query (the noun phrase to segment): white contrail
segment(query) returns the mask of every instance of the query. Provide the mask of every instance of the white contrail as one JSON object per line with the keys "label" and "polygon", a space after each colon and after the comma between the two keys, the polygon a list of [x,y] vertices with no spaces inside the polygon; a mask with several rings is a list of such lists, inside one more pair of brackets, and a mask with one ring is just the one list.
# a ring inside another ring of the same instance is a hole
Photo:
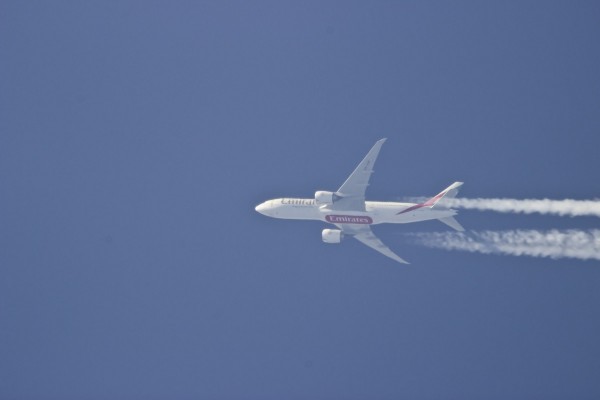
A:
{"label": "white contrail", "polygon": [[574,258],[584,260],[600,260],[600,230],[551,230],[547,231],[529,230],[511,230],[507,231],[485,231],[465,233],[451,232],[418,233],[409,235],[414,237],[417,243],[429,247],[450,250],[458,250],[488,254],[504,254],[518,256],[525,255],[535,257],[564,258]]}
{"label": "white contrail", "polygon": [[473,199],[465,198],[456,198],[452,199],[444,199],[443,204],[448,207],[468,209],[474,209],[484,211],[493,211],[507,213],[523,213],[527,214],[534,213],[559,215],[560,216],[593,216],[600,217],[600,201],[596,200],[577,200],[567,199],[561,200],[539,199],[510,199],[500,198],[496,199],[492,198],[488,199],[484,198]]}

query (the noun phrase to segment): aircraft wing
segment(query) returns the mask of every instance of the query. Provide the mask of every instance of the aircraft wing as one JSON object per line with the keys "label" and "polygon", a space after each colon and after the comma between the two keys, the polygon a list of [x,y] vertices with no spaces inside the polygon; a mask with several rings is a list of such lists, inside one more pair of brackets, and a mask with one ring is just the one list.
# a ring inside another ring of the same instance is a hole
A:
{"label": "aircraft wing", "polygon": [[336,192],[341,198],[332,205],[332,209],[365,211],[365,195],[366,189],[369,184],[370,177],[373,172],[373,167],[377,158],[381,147],[386,140],[385,138],[376,142],[370,151]]}
{"label": "aircraft wing", "polygon": [[358,241],[388,257],[400,263],[409,264],[408,262],[397,255],[376,237],[368,225],[364,225],[358,226],[346,224],[336,224],[343,232],[344,234],[352,236]]}

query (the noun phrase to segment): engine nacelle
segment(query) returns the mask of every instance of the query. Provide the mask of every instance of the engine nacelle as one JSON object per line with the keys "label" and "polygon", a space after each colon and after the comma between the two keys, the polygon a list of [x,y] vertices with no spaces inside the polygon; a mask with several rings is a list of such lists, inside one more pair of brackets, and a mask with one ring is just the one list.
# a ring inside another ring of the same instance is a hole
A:
{"label": "engine nacelle", "polygon": [[316,192],[315,193],[315,201],[317,205],[330,205],[334,203],[335,201],[339,199],[339,196],[332,192],[326,191],[318,191]]}
{"label": "engine nacelle", "polygon": [[323,242],[332,244],[336,244],[340,243],[344,236],[343,232],[341,230],[333,229],[324,229],[322,232],[322,238]]}

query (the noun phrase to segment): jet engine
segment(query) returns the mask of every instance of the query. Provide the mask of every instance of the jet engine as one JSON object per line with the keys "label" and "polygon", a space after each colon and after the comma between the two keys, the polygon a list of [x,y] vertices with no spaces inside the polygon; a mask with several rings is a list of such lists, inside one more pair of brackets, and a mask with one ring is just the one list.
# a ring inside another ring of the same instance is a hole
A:
{"label": "jet engine", "polygon": [[318,191],[316,192],[315,193],[315,200],[317,205],[330,205],[334,203],[335,201],[339,199],[339,196],[332,192],[326,191]]}
{"label": "jet engine", "polygon": [[324,229],[322,232],[322,238],[323,242],[332,244],[336,244],[340,243],[344,236],[343,232],[341,230],[333,229]]}

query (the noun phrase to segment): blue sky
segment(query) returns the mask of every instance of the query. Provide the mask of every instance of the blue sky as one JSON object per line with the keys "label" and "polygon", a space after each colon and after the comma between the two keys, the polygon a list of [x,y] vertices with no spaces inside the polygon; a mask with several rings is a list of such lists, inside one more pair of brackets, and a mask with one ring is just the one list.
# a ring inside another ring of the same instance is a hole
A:
{"label": "blue sky", "polygon": [[[4,1],[0,6],[0,177],[2,185],[0,239],[0,397],[36,399],[176,398],[267,399],[291,398],[462,399],[598,398],[600,394],[600,266],[598,262],[484,255],[428,249],[408,243],[404,233],[447,230],[438,222],[374,228],[377,234],[412,265],[401,266],[352,240],[334,247],[320,242],[322,223],[273,220],[256,213],[253,206],[272,197],[311,197],[315,190],[336,190],[377,139],[387,137],[366,197],[379,200],[435,194],[456,180],[465,181],[461,196],[476,197],[598,199],[600,108],[600,8],[597,2],[400,2],[32,2]],[[467,229],[589,229],[598,227],[598,219],[464,212],[458,218]]]}

